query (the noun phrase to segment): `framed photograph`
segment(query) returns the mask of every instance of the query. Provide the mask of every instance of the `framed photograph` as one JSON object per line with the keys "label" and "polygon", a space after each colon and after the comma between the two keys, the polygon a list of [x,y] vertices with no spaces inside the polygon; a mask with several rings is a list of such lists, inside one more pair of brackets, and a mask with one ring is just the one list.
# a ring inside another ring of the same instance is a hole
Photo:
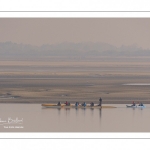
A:
{"label": "framed photograph", "polygon": [[63,7],[58,9],[49,11],[45,4],[45,9],[40,8],[36,8],[32,11],[23,9],[23,4],[16,10],[6,11],[2,9],[0,16],[0,113],[0,133],[1,138],[41,138],[62,139],[81,138],[98,139],[149,138],[150,127],[149,116],[149,112],[150,102],[149,98],[150,76],[150,36],[149,32],[150,20],[148,10],[145,14],[141,6],[141,13],[137,9],[133,11],[131,9],[127,11],[118,9],[116,10],[106,10],[106,6],[100,12],[97,6],[93,9],[86,8],[82,11],[78,9],[70,9],[64,10]]}

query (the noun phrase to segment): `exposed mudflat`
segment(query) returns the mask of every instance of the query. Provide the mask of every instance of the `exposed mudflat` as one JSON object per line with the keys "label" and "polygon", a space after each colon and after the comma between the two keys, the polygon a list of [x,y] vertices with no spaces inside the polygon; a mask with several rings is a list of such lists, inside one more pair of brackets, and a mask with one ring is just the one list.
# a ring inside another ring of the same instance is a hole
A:
{"label": "exposed mudflat", "polygon": [[93,58],[81,60],[72,59],[74,60],[59,59],[35,60],[18,60],[4,60],[0,61],[0,103],[47,103],[60,101],[63,102],[67,101],[74,102],[78,101],[81,102],[85,101],[89,102],[93,101],[98,103],[100,96],[103,100],[103,103],[119,103],[117,104],[126,103],[132,103],[132,101],[147,103],[150,103],[150,93],[149,89],[150,79],[150,59],[138,58],[115,58],[102,57],[95,59]]}

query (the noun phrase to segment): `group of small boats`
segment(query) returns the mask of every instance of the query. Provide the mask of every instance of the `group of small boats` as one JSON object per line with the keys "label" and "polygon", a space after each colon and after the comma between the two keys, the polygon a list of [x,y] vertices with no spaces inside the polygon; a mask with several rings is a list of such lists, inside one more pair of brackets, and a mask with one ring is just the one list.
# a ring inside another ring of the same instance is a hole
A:
{"label": "group of small boats", "polygon": [[127,108],[145,108],[145,105],[126,105]]}
{"label": "group of small boats", "polygon": [[145,105],[143,103],[139,103],[137,106],[133,100],[133,104],[131,105],[126,105],[127,108],[145,108]]}
{"label": "group of small boats", "polygon": [[[42,104],[43,107],[54,108],[117,108],[113,106],[105,106],[107,105],[103,106],[100,104],[102,103],[96,104],[93,103],[93,102],[89,104],[86,104],[85,102],[79,105],[79,104],[77,101],[75,104],[71,104],[66,101],[66,103],[62,104],[59,102],[56,104]],[[145,104],[144,106],[141,102],[139,105],[136,105],[133,101],[133,104],[131,105],[126,105],[127,108],[145,108]]]}

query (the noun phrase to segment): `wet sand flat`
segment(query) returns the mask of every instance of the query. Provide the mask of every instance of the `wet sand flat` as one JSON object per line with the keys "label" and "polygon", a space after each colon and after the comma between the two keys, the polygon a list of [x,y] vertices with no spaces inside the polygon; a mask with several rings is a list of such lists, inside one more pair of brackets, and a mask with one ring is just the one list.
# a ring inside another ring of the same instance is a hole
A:
{"label": "wet sand flat", "polygon": [[62,101],[62,102],[67,101],[73,102],[77,101],[82,102],[84,101],[89,102],[93,101],[98,103],[98,99],[102,97],[104,103],[132,103],[133,100],[139,102],[150,103],[150,62],[148,58],[121,58],[115,58],[102,57],[95,59],[94,58],[79,60],[54,59],[26,60],[0,60],[0,103],[44,103]]}

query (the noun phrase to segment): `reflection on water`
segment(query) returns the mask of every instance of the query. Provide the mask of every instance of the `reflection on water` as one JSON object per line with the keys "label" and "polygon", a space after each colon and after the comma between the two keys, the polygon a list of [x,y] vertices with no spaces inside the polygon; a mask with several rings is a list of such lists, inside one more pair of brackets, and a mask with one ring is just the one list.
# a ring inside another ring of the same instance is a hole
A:
{"label": "reflection on water", "polygon": [[90,108],[91,112],[92,117],[94,113],[94,108]]}
{"label": "reflection on water", "polygon": [[[150,132],[150,127],[149,129],[150,123],[149,119],[150,109],[150,105],[146,105],[146,108],[143,109],[139,108],[128,108],[124,105],[117,105],[117,108],[101,108],[103,109],[95,108],[42,108],[40,104],[0,104],[0,131],[3,132]],[[7,121],[9,117],[9,122]],[[23,119],[23,121],[19,120]]]}
{"label": "reflection on water", "polygon": [[65,108],[66,117],[67,116],[71,115],[70,114],[70,108]]}
{"label": "reflection on water", "polygon": [[100,107],[99,112],[100,115],[99,115],[101,119],[102,113],[102,109]]}

